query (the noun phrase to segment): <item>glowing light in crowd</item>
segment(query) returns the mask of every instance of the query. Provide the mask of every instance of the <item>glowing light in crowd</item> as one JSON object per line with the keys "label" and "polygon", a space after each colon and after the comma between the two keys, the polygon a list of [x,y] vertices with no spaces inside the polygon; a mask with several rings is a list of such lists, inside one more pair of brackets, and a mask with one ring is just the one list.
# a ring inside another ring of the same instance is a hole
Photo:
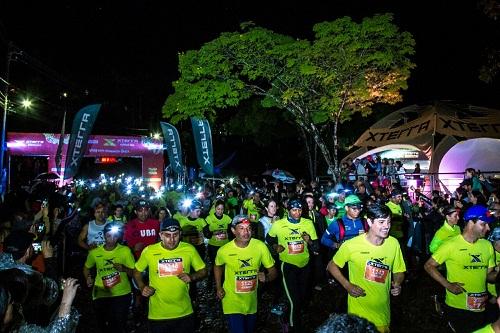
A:
{"label": "glowing light in crowd", "polygon": [[184,199],[182,203],[182,207],[184,208],[188,208],[190,207],[192,203],[192,199],[186,198],[188,199]]}

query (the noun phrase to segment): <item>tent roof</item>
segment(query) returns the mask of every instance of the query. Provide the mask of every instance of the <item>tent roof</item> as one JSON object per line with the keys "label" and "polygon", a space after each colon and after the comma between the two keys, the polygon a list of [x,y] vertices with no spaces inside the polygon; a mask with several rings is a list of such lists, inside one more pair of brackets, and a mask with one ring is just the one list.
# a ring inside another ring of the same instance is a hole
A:
{"label": "tent roof", "polygon": [[500,111],[498,110],[468,105],[455,104],[447,102],[438,102],[431,105],[411,105],[393,112],[374,124],[360,136],[354,145],[360,147],[377,147],[389,144],[422,144],[429,141],[433,134],[438,133],[466,138],[476,138],[481,137],[500,138]]}

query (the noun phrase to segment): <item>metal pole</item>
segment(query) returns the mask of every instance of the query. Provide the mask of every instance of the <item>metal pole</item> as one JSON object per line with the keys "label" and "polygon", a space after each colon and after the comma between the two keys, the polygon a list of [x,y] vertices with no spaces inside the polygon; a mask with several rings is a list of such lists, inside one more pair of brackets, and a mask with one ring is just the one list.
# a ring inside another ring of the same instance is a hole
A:
{"label": "metal pole", "polygon": [[12,59],[12,55],[14,54],[13,50],[12,43],[9,43],[8,48],[7,60],[5,76],[4,102],[3,108],[2,129],[0,152],[0,179],[1,185],[0,183],[1,189],[0,194],[5,194],[6,190],[3,185],[4,185],[3,179],[4,175],[4,159],[6,147],[6,126],[8,107],[9,79],[10,81],[10,64]]}

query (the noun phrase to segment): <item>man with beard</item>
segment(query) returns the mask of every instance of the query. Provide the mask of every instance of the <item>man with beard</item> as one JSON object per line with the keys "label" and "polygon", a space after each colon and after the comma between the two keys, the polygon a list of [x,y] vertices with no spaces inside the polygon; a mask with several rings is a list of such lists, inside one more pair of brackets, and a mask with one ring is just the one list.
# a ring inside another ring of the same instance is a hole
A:
{"label": "man with beard", "polygon": [[[424,268],[432,278],[446,288],[446,311],[450,325],[455,332],[470,332],[484,325],[486,304],[488,299],[487,286],[487,281],[494,283],[496,278],[494,249],[489,241],[483,239],[490,229],[489,224],[495,221],[494,217],[490,214],[486,207],[475,204],[464,213],[465,226],[462,233],[448,240],[438,247],[426,263]],[[447,273],[446,278],[441,274],[437,268],[440,264],[445,264]]]}

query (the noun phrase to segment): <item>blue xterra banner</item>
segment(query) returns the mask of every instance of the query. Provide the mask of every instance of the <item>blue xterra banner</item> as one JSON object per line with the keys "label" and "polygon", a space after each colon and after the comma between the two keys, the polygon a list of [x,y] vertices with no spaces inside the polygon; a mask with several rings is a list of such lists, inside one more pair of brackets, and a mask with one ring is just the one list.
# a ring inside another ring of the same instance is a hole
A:
{"label": "blue xterra banner", "polygon": [[173,125],[164,122],[160,122],[161,126],[168,156],[170,164],[173,170],[177,174],[183,174],[184,170],[182,162],[182,153],[179,135],[177,129]]}
{"label": "blue xterra banner", "polygon": [[67,152],[64,174],[64,180],[75,176],[79,168],[82,159],[85,153],[89,137],[101,106],[100,104],[93,104],[95,105],[90,105],[83,108],[77,113],[74,119]]}
{"label": "blue xterra banner", "polygon": [[213,153],[211,132],[209,122],[205,119],[199,119],[191,116],[191,121],[192,125],[195,144],[196,148],[197,156],[198,163],[205,173],[213,177]]}

